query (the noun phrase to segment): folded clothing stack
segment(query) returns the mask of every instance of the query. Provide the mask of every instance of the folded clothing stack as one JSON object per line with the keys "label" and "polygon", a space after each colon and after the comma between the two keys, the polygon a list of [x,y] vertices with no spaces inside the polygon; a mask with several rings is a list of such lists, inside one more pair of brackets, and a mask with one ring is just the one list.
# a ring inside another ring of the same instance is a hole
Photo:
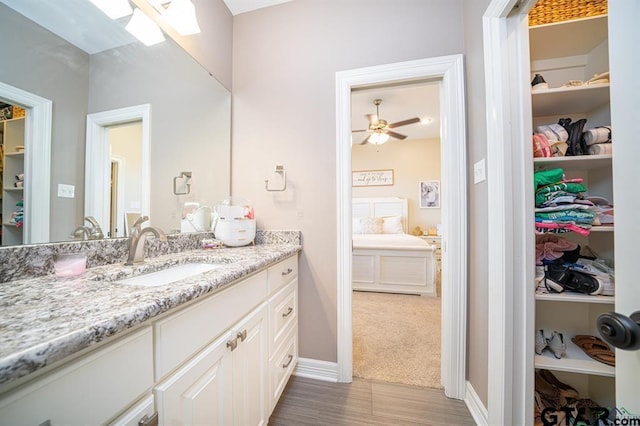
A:
{"label": "folded clothing stack", "polygon": [[19,173],[19,174],[15,176],[15,178],[14,187],[19,188],[23,188],[24,186],[24,173]]}
{"label": "folded clothing stack", "polygon": [[17,210],[11,213],[11,218],[9,219],[9,223],[14,225],[19,228],[23,227],[24,217],[24,211],[23,202],[22,200],[16,203]]}
{"label": "folded clothing stack", "polygon": [[594,204],[582,196],[588,189],[582,184],[583,178],[566,179],[562,168],[539,171],[534,173],[535,195],[535,213],[536,231],[540,233],[554,233],[575,232],[584,236],[589,235],[590,229],[597,214],[593,210]]}
{"label": "folded clothing stack", "polygon": [[588,155],[599,155],[612,154],[612,136],[611,125],[607,126],[600,126],[586,130],[583,134],[583,138],[585,143],[588,148]]}
{"label": "folded clothing stack", "polygon": [[539,125],[534,128],[533,145],[534,157],[551,157],[577,155],[599,155],[612,154],[612,131],[610,125],[593,127],[585,130],[586,119],[581,119],[574,122],[569,118],[561,118],[558,124]]}

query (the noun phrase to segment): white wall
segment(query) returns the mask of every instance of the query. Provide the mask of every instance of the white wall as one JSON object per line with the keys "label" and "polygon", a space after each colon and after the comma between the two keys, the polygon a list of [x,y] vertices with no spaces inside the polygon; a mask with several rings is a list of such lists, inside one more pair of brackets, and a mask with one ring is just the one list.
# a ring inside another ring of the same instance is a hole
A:
{"label": "white wall", "polygon": [[352,197],[388,197],[393,196],[408,199],[409,214],[408,229],[410,233],[417,225],[426,233],[429,227],[435,227],[441,223],[441,208],[420,208],[419,201],[419,182],[426,180],[440,180],[441,173],[440,162],[440,139],[419,139],[398,141],[391,139],[386,143],[378,147],[370,144],[361,145],[355,144],[352,150],[352,170],[373,170],[392,169],[394,173],[394,185],[387,186],[352,187]]}
{"label": "white wall", "polygon": [[[337,331],[336,292],[337,261],[336,224],[335,73],[342,70],[461,53],[463,49],[462,0],[296,0],[291,2],[239,15],[233,19],[233,95],[232,194],[252,199],[259,228],[280,229],[301,229],[303,237],[303,250],[300,263],[300,357],[336,362],[337,357],[336,338]],[[289,189],[285,192],[265,192],[264,183],[277,163],[285,165]]]}

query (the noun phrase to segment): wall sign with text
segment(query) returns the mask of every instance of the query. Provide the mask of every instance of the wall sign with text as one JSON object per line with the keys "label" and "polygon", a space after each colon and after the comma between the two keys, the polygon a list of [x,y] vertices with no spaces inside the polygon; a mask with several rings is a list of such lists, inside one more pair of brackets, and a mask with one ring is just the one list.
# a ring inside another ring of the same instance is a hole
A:
{"label": "wall sign with text", "polygon": [[394,174],[392,169],[388,169],[386,170],[376,170],[354,171],[352,173],[352,187],[369,186],[389,186],[394,184]]}

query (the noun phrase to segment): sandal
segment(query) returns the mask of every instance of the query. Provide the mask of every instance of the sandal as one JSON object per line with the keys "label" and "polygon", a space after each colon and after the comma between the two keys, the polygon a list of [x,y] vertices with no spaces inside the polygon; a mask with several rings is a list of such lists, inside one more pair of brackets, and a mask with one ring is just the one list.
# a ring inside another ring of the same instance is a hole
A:
{"label": "sandal", "polygon": [[579,399],[579,394],[577,390],[571,386],[562,382],[549,370],[541,369],[539,372],[540,377],[552,385],[556,387],[560,390],[560,395],[568,399]]}
{"label": "sandal", "polygon": [[615,353],[610,349],[609,345],[597,337],[589,335],[577,335],[571,338],[573,343],[585,352],[588,356],[597,361],[611,366],[615,366]]}

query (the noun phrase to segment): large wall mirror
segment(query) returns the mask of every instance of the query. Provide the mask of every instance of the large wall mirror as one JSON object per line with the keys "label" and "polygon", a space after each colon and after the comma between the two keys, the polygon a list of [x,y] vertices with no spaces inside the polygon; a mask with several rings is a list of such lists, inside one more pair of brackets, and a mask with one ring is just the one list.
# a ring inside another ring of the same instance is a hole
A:
{"label": "large wall mirror", "polygon": [[[180,219],[183,203],[192,201],[211,206],[228,196],[230,189],[231,94],[216,79],[168,36],[160,44],[144,46],[124,30],[126,19],[111,21],[87,0],[66,0],[62,2],[48,2],[40,0],[0,0],[0,32],[3,41],[0,45],[0,83],[20,90],[51,102],[49,182],[47,190],[30,194],[33,199],[49,199],[48,211],[36,215],[38,221],[48,221],[48,236],[20,241],[3,238],[2,245],[73,240],[73,230],[85,224],[86,206],[92,197],[102,199],[110,208],[101,219],[105,237],[124,236],[125,213],[148,213],[152,224],[170,233],[180,229]],[[88,146],[87,117],[113,116],[130,109],[148,111],[144,122],[141,115],[103,123],[108,143],[99,167],[91,164],[98,154],[96,146]],[[85,182],[91,183],[97,168],[117,179],[107,187],[85,187]],[[174,178],[190,171],[189,195],[174,195]],[[41,154],[25,145],[23,160],[27,163]],[[21,105],[6,92],[0,94],[0,103]],[[66,35],[55,30],[55,26],[68,29]],[[27,105],[26,121],[34,117]],[[31,178],[25,173],[25,184]],[[13,183],[4,181],[4,188]]]}

